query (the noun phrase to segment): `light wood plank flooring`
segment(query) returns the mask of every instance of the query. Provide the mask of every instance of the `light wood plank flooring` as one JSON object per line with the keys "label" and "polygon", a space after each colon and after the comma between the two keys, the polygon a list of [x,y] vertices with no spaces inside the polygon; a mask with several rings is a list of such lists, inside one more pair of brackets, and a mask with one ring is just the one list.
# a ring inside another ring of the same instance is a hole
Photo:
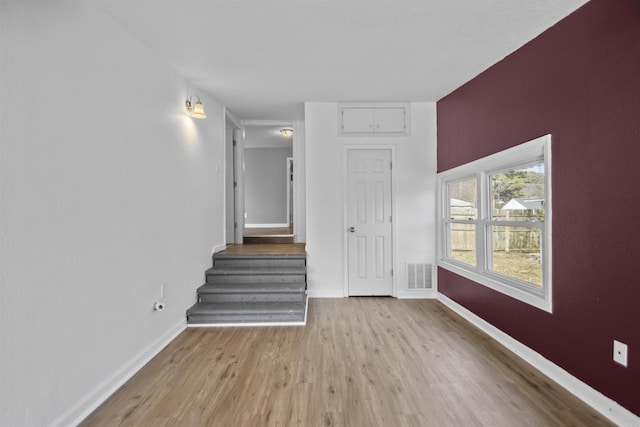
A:
{"label": "light wood plank flooring", "polygon": [[283,244],[276,244],[270,243],[268,244],[241,244],[229,245],[223,252],[227,254],[245,255],[266,254],[273,254],[277,255],[288,254],[305,254],[305,243]]}
{"label": "light wood plank flooring", "polygon": [[304,327],[189,329],[184,332],[80,425],[85,426],[380,426],[603,426],[612,425],[600,415],[435,300],[400,300],[387,298],[310,299],[308,325]]}

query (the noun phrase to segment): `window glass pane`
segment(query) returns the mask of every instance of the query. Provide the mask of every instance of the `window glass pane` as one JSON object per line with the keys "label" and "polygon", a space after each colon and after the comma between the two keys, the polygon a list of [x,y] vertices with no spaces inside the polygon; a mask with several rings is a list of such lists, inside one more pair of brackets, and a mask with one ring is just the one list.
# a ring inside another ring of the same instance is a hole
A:
{"label": "window glass pane", "polygon": [[542,286],[541,230],[538,228],[520,227],[498,226],[492,226],[492,233],[493,247],[492,249],[493,271],[537,286]]}
{"label": "window glass pane", "polygon": [[452,258],[476,266],[476,257],[475,224],[453,223],[449,223],[450,231],[450,252],[449,256]]}
{"label": "window glass pane", "polygon": [[529,166],[490,175],[492,212],[492,220],[519,221],[544,221],[545,209],[545,177],[544,162]]}
{"label": "window glass pane", "polygon": [[448,184],[449,212],[451,219],[460,219],[464,220],[475,219],[477,218],[477,182],[475,178],[464,181]]}

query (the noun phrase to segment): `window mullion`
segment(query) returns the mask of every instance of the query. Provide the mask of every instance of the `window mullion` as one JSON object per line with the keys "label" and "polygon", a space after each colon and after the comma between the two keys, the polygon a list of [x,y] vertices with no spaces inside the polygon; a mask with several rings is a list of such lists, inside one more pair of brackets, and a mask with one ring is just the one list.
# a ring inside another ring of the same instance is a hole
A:
{"label": "window mullion", "polygon": [[487,223],[494,226],[506,226],[526,228],[536,228],[542,230],[544,229],[544,222],[540,221],[515,221],[493,220],[488,220]]}
{"label": "window mullion", "polygon": [[487,191],[485,183],[486,179],[486,174],[482,171],[477,173],[477,182],[478,188],[477,192],[478,196],[478,220],[476,226],[476,243],[477,263],[477,267],[481,272],[485,272],[488,266],[487,257],[490,251],[488,253],[486,244],[488,236],[486,234],[486,220],[487,218],[486,211]]}

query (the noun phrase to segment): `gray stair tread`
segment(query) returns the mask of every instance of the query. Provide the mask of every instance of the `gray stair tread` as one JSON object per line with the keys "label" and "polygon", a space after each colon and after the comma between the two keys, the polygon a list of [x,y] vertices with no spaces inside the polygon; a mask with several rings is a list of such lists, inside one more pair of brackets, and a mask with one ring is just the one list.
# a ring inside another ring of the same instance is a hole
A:
{"label": "gray stair tread", "polygon": [[187,315],[204,315],[217,314],[221,315],[230,314],[241,316],[247,314],[273,314],[277,313],[296,314],[300,314],[304,313],[306,301],[299,302],[239,302],[207,303],[198,303],[187,310]]}
{"label": "gray stair tread", "polygon": [[296,266],[294,267],[217,267],[206,270],[206,275],[269,275],[292,274],[306,274],[306,266]]}
{"label": "gray stair tread", "polygon": [[214,254],[213,257],[215,259],[302,259],[306,258],[306,253],[297,253],[295,254]]}
{"label": "gray stair tread", "polygon": [[235,259],[217,258],[219,259],[214,259],[213,264],[215,268],[281,268],[306,267],[306,259],[245,259]]}
{"label": "gray stair tread", "polygon": [[281,283],[230,283],[204,284],[197,289],[197,293],[254,293],[258,294],[263,293],[282,293],[303,292],[305,287],[304,283],[296,282],[283,282]]}

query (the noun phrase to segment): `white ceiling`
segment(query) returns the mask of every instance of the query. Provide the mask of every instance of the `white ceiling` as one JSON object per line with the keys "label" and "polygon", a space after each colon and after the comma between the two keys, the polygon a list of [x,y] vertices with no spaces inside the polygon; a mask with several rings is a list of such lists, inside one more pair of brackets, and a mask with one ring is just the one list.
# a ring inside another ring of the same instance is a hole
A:
{"label": "white ceiling", "polygon": [[203,91],[212,95],[242,119],[275,120],[303,119],[303,102],[308,101],[436,101],[506,56],[582,5],[586,0],[262,0],[98,0],[101,6],[160,57]]}
{"label": "white ceiling", "polygon": [[280,133],[280,129],[285,128],[291,128],[291,126],[274,126],[269,125],[265,126],[245,126],[245,133],[244,144],[245,148],[292,148],[293,137],[285,137]]}

